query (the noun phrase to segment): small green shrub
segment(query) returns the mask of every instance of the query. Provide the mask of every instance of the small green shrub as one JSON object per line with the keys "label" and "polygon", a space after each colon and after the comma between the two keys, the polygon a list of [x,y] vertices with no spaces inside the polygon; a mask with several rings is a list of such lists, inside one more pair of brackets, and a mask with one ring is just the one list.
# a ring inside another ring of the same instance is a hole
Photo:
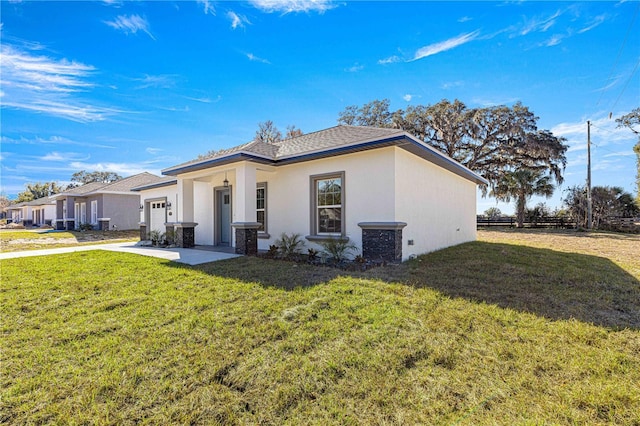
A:
{"label": "small green shrub", "polygon": [[164,235],[164,240],[165,244],[170,245],[176,244],[175,243],[175,231],[171,229],[169,229]]}
{"label": "small green shrub", "polygon": [[312,249],[314,248],[309,248],[307,252],[308,258],[310,260],[316,260],[318,256],[319,253],[318,250]]}
{"label": "small green shrub", "polygon": [[332,261],[337,263],[346,260],[347,256],[357,249],[355,245],[347,240],[342,239],[338,238],[331,238],[321,243],[324,250],[323,251]]}
{"label": "small green shrub", "polygon": [[151,241],[153,245],[159,245],[163,242],[165,238],[165,234],[161,232],[158,230],[153,230],[149,232],[149,238]]}
{"label": "small green shrub", "polygon": [[300,234],[296,233],[289,236],[288,234],[282,233],[281,237],[275,242],[278,248],[280,253],[284,258],[289,259],[295,258],[301,251],[305,244]]}
{"label": "small green shrub", "polygon": [[278,255],[279,251],[279,247],[276,245],[270,245],[268,250],[267,252],[267,256],[271,258],[275,258]]}
{"label": "small green shrub", "polygon": [[79,231],[89,231],[93,230],[93,225],[92,225],[88,223],[83,223],[79,225],[78,228]]}

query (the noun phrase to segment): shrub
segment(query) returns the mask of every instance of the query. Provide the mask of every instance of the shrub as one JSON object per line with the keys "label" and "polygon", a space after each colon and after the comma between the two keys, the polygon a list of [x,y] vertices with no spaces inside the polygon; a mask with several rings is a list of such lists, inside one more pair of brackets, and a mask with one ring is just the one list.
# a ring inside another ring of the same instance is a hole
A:
{"label": "shrub", "polygon": [[275,258],[278,255],[279,249],[277,245],[270,245],[268,250],[267,252],[267,256],[271,258]]}
{"label": "shrub", "polygon": [[346,259],[348,255],[358,249],[355,245],[347,240],[345,240],[338,238],[331,238],[321,243],[324,253],[334,262],[338,263]]}
{"label": "shrub", "polygon": [[149,232],[149,238],[151,241],[153,245],[159,245],[163,242],[165,238],[165,234],[160,232],[159,230],[153,230]]}
{"label": "shrub", "polygon": [[312,248],[309,248],[307,252],[308,258],[308,259],[312,261],[317,259],[318,255],[319,252],[316,250]]}
{"label": "shrub", "polygon": [[83,223],[79,225],[78,228],[79,231],[89,231],[93,230],[93,226],[91,224],[87,223]]}
{"label": "shrub", "polygon": [[171,229],[169,229],[164,235],[164,241],[167,245],[171,245],[175,244],[175,231]]}
{"label": "shrub", "polygon": [[285,233],[282,233],[281,237],[275,242],[282,256],[287,259],[291,259],[299,255],[302,248],[305,244],[302,239],[301,235],[296,233],[289,236]]}

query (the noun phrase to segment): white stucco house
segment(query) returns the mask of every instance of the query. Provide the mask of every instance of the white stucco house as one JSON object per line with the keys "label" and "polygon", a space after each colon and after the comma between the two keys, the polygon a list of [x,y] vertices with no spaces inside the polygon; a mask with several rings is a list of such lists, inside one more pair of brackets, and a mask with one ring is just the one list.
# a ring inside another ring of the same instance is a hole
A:
{"label": "white stucco house", "polygon": [[51,225],[55,220],[55,210],[56,212],[55,202],[52,198],[47,196],[34,200],[11,205],[7,209],[7,219],[14,223],[20,223],[27,227],[36,226]]}
{"label": "white stucco house", "polygon": [[199,159],[165,169],[162,173],[167,176],[163,181],[132,188],[141,194],[142,210],[140,214],[141,238],[152,229],[175,231],[177,244],[184,247],[196,245],[231,246],[237,253],[250,254],[267,249],[283,234],[299,233],[307,239],[306,247],[320,249],[319,243],[330,238],[349,239],[365,258],[402,262],[411,256],[476,239],[476,185],[487,183],[482,177],[402,130],[342,125],[270,144],[256,141],[218,152],[209,158]]}
{"label": "white stucco house", "polygon": [[82,224],[89,224],[95,230],[124,230],[139,229],[140,193],[131,191],[133,187],[150,184],[164,179],[148,172],[144,172],[112,182],[93,182],[69,189],[50,197],[54,200],[55,216],[55,227],[60,230],[64,229],[71,230],[79,228]]}

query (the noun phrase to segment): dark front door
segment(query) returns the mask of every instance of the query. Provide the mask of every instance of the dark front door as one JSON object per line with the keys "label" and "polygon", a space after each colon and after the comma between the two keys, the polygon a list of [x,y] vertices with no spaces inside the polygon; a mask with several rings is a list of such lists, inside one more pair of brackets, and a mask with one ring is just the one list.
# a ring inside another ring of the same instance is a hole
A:
{"label": "dark front door", "polygon": [[225,245],[229,246],[231,243],[231,194],[229,189],[216,190],[216,197],[216,243],[218,245]]}

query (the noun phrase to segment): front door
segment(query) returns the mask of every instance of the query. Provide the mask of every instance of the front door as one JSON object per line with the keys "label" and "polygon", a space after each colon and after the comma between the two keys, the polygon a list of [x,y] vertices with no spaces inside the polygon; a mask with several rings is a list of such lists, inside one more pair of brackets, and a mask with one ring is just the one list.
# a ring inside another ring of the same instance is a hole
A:
{"label": "front door", "polygon": [[216,195],[215,199],[216,203],[216,244],[230,246],[231,244],[231,195],[230,191],[227,187],[226,189],[216,190]]}

